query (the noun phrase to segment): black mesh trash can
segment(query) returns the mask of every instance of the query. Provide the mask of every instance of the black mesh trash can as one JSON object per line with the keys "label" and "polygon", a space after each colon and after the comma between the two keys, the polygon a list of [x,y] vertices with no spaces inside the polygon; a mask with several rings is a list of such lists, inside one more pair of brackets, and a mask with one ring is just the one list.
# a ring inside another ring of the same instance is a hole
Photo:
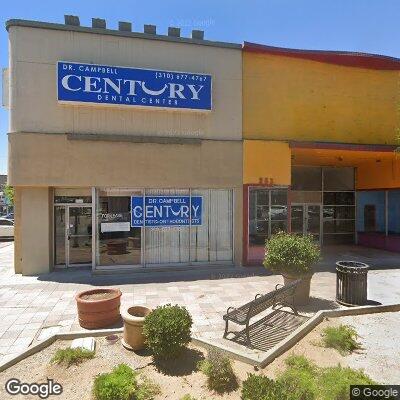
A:
{"label": "black mesh trash can", "polygon": [[365,263],[354,261],[338,261],[336,264],[337,279],[336,288],[336,301],[341,304],[348,306],[363,305],[367,304],[367,275],[369,266]]}

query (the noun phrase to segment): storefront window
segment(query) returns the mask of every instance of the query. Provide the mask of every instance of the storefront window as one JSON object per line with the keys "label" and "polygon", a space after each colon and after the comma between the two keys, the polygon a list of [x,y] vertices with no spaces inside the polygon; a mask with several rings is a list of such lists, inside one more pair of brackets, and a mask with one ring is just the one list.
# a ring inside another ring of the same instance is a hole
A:
{"label": "storefront window", "polygon": [[[171,227],[145,227],[145,244],[146,264],[150,264],[189,263],[189,226],[173,226]],[[190,195],[190,190],[166,190],[150,189],[146,191],[146,196],[175,196]]]}
{"label": "storefront window", "polygon": [[97,206],[97,227],[98,225],[96,264],[102,266],[140,265],[142,262],[142,228],[135,227],[131,227],[130,210],[131,196],[136,195],[142,195],[142,191],[138,190],[120,189],[103,189],[98,191]]}
{"label": "storefront window", "polygon": [[266,240],[273,234],[282,231],[287,231],[287,189],[268,189],[250,188],[249,197],[249,245],[252,246],[264,245]]}
{"label": "storefront window", "polygon": [[[97,203],[98,237],[97,242],[96,265],[101,266],[191,264],[194,263],[233,262],[233,191],[226,189],[151,189],[140,190],[120,189],[103,189],[97,191]],[[131,227],[131,195],[143,202],[136,223],[141,226]],[[189,208],[198,210],[200,219],[195,221],[195,215],[191,213],[189,218],[176,223],[176,219],[183,218],[180,212],[189,213]],[[169,207],[171,198],[178,203],[173,207]],[[145,210],[146,218],[142,219],[141,210]],[[158,207],[153,207],[149,203],[158,202]],[[188,202],[181,207],[177,204],[181,202]],[[195,201],[201,202],[201,212],[199,206]]]}
{"label": "storefront window", "polygon": [[[314,235],[317,236],[317,227],[321,228],[319,234],[323,234],[322,244],[353,244],[355,239],[355,170],[351,167],[322,167],[294,166],[292,169],[292,189],[291,194],[292,214],[292,231],[304,232],[309,233],[310,216],[305,213],[313,206],[317,211],[322,204],[322,224],[316,225]],[[313,221],[317,223],[317,215]]]}
{"label": "storefront window", "polygon": [[86,204],[90,204],[92,201],[91,188],[54,188],[54,203],[58,204],[61,203],[75,203],[79,204],[83,203]]}
{"label": "storefront window", "polygon": [[396,235],[400,234],[400,190],[389,190],[388,193],[388,233],[389,235],[393,234]]}
{"label": "storefront window", "polygon": [[322,167],[295,166],[294,166],[292,169],[292,190],[297,191],[322,191]]}
{"label": "storefront window", "polygon": [[324,167],[323,170],[323,185],[324,191],[351,191],[355,189],[355,171],[353,167]]}

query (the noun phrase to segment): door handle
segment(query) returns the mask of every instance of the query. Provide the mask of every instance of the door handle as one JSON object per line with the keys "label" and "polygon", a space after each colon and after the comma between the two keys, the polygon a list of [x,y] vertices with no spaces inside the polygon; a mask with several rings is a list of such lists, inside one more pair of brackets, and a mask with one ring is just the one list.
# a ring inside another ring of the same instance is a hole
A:
{"label": "door handle", "polygon": [[71,238],[71,236],[69,235],[67,235],[67,240],[70,240]]}

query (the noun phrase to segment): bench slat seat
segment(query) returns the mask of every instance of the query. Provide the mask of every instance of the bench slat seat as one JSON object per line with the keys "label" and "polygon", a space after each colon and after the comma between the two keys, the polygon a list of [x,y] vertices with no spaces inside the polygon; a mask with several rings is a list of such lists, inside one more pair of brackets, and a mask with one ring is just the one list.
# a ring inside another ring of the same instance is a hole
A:
{"label": "bench slat seat", "polygon": [[225,315],[223,315],[223,319],[225,322],[225,326],[224,339],[228,334],[234,332],[228,332],[228,323],[231,322],[241,325],[246,325],[245,333],[246,332],[248,346],[252,347],[251,344],[249,334],[249,327],[250,319],[271,307],[274,309],[278,305],[290,307],[297,316],[297,311],[294,304],[294,294],[297,287],[301,280],[297,280],[287,285],[276,285],[274,291],[262,295],[258,293],[253,300],[239,307],[229,307]]}

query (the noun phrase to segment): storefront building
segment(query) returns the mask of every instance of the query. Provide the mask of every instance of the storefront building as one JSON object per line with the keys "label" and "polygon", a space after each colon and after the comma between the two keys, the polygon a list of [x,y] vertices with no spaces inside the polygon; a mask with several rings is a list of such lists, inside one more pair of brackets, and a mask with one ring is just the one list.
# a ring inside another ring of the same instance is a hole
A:
{"label": "storefront building", "polygon": [[400,123],[400,60],[383,56],[354,53],[295,50],[245,43],[243,49],[243,191],[244,198],[243,264],[259,264],[264,255],[264,242],[272,234],[280,230],[304,234],[311,234],[323,245],[362,245],[400,252],[400,160],[394,151]]}
{"label": "storefront building", "polygon": [[201,31],[193,31],[191,39],[182,37],[178,28],[168,28],[168,35],[157,35],[155,26],[145,25],[143,33],[133,32],[130,23],[120,22],[118,29],[107,29],[105,20],[93,19],[91,27],[81,27],[77,17],[66,16],[65,25],[12,19],[5,24],[9,34],[9,68],[3,75],[5,104],[10,110],[9,145],[9,183],[15,187],[15,271],[27,275],[44,273],[54,269],[89,265],[96,273],[159,267],[196,267],[200,265],[259,265],[265,254],[265,241],[278,230],[311,235],[322,245],[362,245],[400,252],[400,160],[395,153],[396,139],[400,125],[400,59],[368,54],[283,49],[249,43],[243,45],[205,40]]}
{"label": "storefront building", "polygon": [[66,25],[19,20],[8,20],[6,27],[9,34],[8,105],[10,112],[9,147],[9,183],[15,187],[15,271],[27,275],[43,273],[53,269],[86,265],[97,271],[134,270],[138,268],[227,264],[240,266],[242,259],[242,45],[203,40],[202,31],[193,31],[192,38],[182,38],[178,28],[169,28],[168,35],[157,35],[155,26],[145,26],[144,33],[132,32],[130,23],[119,23],[119,29],[107,29],[105,20],[93,19],[93,27],[81,27],[76,17],[66,17]]}

